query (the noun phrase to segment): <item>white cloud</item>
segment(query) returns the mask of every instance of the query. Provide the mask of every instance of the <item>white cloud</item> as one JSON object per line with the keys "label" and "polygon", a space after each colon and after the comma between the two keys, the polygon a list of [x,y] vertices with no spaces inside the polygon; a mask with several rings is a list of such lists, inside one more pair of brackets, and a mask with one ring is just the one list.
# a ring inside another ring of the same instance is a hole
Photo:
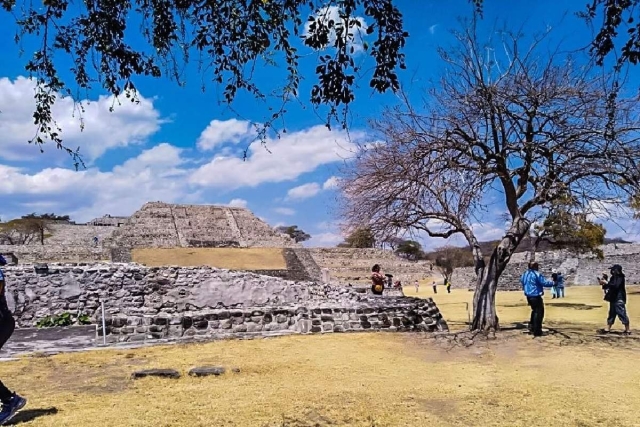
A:
{"label": "white cloud", "polygon": [[310,198],[316,195],[321,191],[321,187],[316,183],[308,183],[290,189],[287,193],[287,199],[296,200],[301,200],[305,199]]}
{"label": "white cloud", "polygon": [[429,32],[431,35],[435,34],[437,28],[439,24],[434,24],[429,27]]}
{"label": "white cloud", "polygon": [[332,176],[326,180],[322,186],[323,190],[332,190],[338,188],[339,178],[335,176]]}
{"label": "white cloud", "polygon": [[[335,43],[336,37],[336,28],[344,28],[345,24],[344,19],[340,18],[340,9],[336,6],[328,6],[318,10],[314,17],[325,25],[330,21],[334,21],[334,28],[330,29],[329,36],[329,46],[331,46]],[[363,36],[365,36],[368,27],[363,17],[357,16],[352,16],[349,20],[347,27],[350,38],[349,44],[353,47],[356,52],[363,51]],[[311,21],[306,21],[303,36],[305,37],[309,35]],[[359,22],[359,26],[355,24]]]}
{"label": "white cloud", "polygon": [[[53,116],[62,130],[63,144],[73,149],[79,147],[85,161],[90,163],[110,149],[143,143],[158,130],[161,123],[160,114],[154,107],[151,100],[139,96],[139,103],[133,103],[123,97],[119,104],[112,96],[101,96],[96,100],[82,100],[81,104],[84,111],[79,111],[79,105],[75,104],[71,98],[59,95],[53,109]],[[13,81],[7,78],[0,78],[0,158],[7,160],[19,160],[34,159],[35,147],[27,143],[36,136],[36,127],[33,122],[35,82],[22,76]],[[45,150],[56,151],[54,144],[46,143]],[[108,111],[113,105],[113,112]]]}
{"label": "white cloud", "polygon": [[290,208],[282,207],[277,207],[279,208],[274,208],[273,211],[282,215],[291,216],[295,215],[296,211]]}
{"label": "white cloud", "polygon": [[249,138],[254,137],[256,133],[254,128],[249,121],[242,121],[234,119],[223,121],[213,119],[201,134],[197,142],[197,147],[201,150],[206,151],[211,150],[225,143],[231,143],[236,144],[243,141],[247,141]]}
{"label": "white cloud", "polygon": [[84,221],[108,213],[114,215],[129,215],[139,208],[145,201],[157,201],[191,203],[201,202],[201,192],[188,186],[186,178],[188,170],[177,167],[185,161],[180,155],[181,150],[168,144],[159,144],[107,172],[102,172],[95,168],[78,171],[60,168],[47,168],[35,173],[30,173],[15,167],[0,165],[0,179],[4,183],[0,188],[0,201],[5,207],[5,212],[10,209],[16,215],[30,209],[24,209],[31,206],[47,207],[48,211],[63,212],[71,215],[75,221]]}
{"label": "white cloud", "polygon": [[238,198],[234,198],[236,199],[232,199],[227,205],[227,206],[232,207],[246,208],[248,204],[247,200],[242,199]]}
{"label": "white cloud", "polygon": [[216,156],[209,162],[199,167],[190,178],[190,183],[205,187],[232,190],[243,187],[255,187],[261,184],[289,181],[296,179],[302,174],[314,171],[319,166],[343,160],[352,156],[356,149],[356,144],[351,141],[364,137],[363,132],[351,131],[350,138],[344,131],[329,131],[325,126],[320,125],[301,131],[288,133],[283,135],[280,139],[267,139],[268,152],[259,141],[255,141],[249,146],[246,161],[237,156]]}
{"label": "white cloud", "polygon": [[304,243],[304,246],[311,247],[334,247],[338,244],[343,242],[344,238],[341,234],[337,233],[329,232],[324,232],[322,233],[312,234],[312,236],[309,240]]}

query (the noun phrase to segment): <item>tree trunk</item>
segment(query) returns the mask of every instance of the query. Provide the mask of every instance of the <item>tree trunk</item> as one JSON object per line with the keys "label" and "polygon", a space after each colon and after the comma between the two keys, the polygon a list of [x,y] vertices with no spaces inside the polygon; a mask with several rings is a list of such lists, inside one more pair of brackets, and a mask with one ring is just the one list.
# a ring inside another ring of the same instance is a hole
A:
{"label": "tree trunk", "polygon": [[473,315],[471,330],[490,331],[495,331],[499,330],[499,322],[496,311],[495,302],[495,297],[499,278],[504,271],[512,255],[521,241],[528,232],[531,224],[529,220],[522,218],[517,218],[513,222],[508,231],[493,251],[487,266],[482,259],[476,260],[477,286],[474,294]]}

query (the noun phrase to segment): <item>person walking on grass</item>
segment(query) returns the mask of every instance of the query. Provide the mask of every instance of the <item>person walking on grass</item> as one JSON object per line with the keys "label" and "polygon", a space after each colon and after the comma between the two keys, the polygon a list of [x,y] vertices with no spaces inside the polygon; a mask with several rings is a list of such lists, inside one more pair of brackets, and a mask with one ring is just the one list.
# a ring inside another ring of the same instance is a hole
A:
{"label": "person walking on grass", "polygon": [[630,322],[626,310],[626,297],[625,276],[622,271],[622,267],[616,264],[611,267],[610,272],[611,276],[607,284],[603,286],[605,293],[604,300],[609,302],[609,309],[607,321],[607,327],[600,332],[609,333],[615,321],[616,315],[624,326],[624,335],[630,335]]}
{"label": "person walking on grass", "polygon": [[417,280],[415,280],[414,284],[416,292],[416,294],[419,293],[419,281]]}
{"label": "person walking on grass", "polygon": [[437,294],[437,286],[436,281],[433,281],[432,286],[434,294]]}
{"label": "person walking on grass", "polygon": [[560,271],[553,270],[552,275],[553,285],[554,283],[553,290],[553,294],[554,294],[553,298],[564,298],[565,295],[564,290],[564,277]]}
{"label": "person walking on grass", "polygon": [[[4,345],[11,336],[15,328],[15,321],[11,312],[8,307],[5,292],[5,279],[3,271],[0,268],[0,348]],[[0,400],[2,403],[2,407],[0,411],[0,425],[4,425],[11,420],[18,410],[22,409],[27,403],[26,399],[11,391],[0,381]],[[4,257],[0,254],[0,266],[5,266],[7,262]]]}
{"label": "person walking on grass", "polygon": [[536,337],[542,336],[542,327],[544,316],[544,301],[543,303],[544,287],[553,287],[553,282],[546,280],[542,274],[538,271],[539,267],[538,262],[530,262],[528,269],[521,277],[521,284],[523,288],[524,294],[527,299],[528,304],[531,308],[531,315],[529,325],[529,331]]}

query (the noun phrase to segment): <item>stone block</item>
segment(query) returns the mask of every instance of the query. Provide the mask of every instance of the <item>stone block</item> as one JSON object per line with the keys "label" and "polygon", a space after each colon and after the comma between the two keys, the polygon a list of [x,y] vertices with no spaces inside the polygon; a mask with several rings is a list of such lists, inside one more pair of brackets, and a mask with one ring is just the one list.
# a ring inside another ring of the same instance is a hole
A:
{"label": "stone block", "polygon": [[132,379],[138,379],[148,377],[156,377],[173,379],[177,379],[181,376],[179,372],[175,370],[171,369],[150,369],[146,370],[137,371],[132,373]]}
{"label": "stone block", "polygon": [[247,323],[249,324],[245,324],[246,330],[246,332],[252,332],[250,333],[261,332],[263,329],[263,325],[254,323]]}
{"label": "stone block", "polygon": [[213,321],[209,321],[208,324],[209,329],[216,329],[220,328],[220,321],[216,320],[211,320]]}
{"label": "stone block", "polygon": [[191,376],[199,377],[212,376],[218,376],[223,375],[226,371],[225,367],[215,366],[208,366],[204,367],[196,367],[191,369],[188,373]]}

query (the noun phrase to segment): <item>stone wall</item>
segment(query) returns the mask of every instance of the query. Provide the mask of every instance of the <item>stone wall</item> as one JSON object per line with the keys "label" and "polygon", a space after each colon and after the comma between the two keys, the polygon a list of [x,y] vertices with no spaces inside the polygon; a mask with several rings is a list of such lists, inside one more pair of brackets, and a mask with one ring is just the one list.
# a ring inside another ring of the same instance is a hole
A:
{"label": "stone wall", "polygon": [[96,323],[101,324],[100,301],[105,300],[107,335],[110,341],[122,341],[180,337],[197,335],[214,336],[233,334],[278,332],[295,333],[333,332],[374,329],[435,331],[447,329],[446,323],[432,300],[423,300],[388,294],[382,297],[372,295],[364,289],[328,286],[307,282],[288,281],[268,276],[208,268],[187,268],[173,267],[149,268],[134,264],[99,263],[88,265],[50,265],[48,274],[37,274],[32,266],[6,267],[8,303],[21,327],[33,326],[36,321],[46,316],[66,312],[88,314]]}
{"label": "stone wall", "polygon": [[[596,278],[609,270],[611,265],[620,264],[625,272],[627,283],[631,284],[640,283],[640,244],[611,244],[602,246],[604,254],[604,260],[600,260],[591,254],[578,255],[565,251],[550,251],[536,254],[536,259],[540,266],[540,270],[546,277],[550,278],[553,269],[559,270],[564,274],[567,285],[593,285],[597,284]],[[501,278],[499,284],[499,288],[505,290],[519,290],[521,286],[519,282],[521,274],[526,271],[529,260],[529,253],[518,253],[513,255],[511,260]],[[454,287],[474,287],[476,278],[473,267],[456,269],[452,281]]]}
{"label": "stone wall", "polygon": [[375,264],[380,264],[384,272],[394,275],[394,280],[400,280],[404,283],[411,283],[415,280],[419,280],[431,277],[440,276],[438,272],[433,269],[429,261],[411,261],[398,257],[391,251],[379,249],[339,248],[310,248],[309,252],[319,267],[329,269],[333,283],[370,283],[371,267]]}
{"label": "stone wall", "polygon": [[108,250],[106,251],[101,247],[69,245],[56,245],[46,244],[44,245],[0,245],[0,253],[5,254],[13,253],[17,257],[19,263],[50,262],[90,262],[105,261],[110,259],[110,254]]}

